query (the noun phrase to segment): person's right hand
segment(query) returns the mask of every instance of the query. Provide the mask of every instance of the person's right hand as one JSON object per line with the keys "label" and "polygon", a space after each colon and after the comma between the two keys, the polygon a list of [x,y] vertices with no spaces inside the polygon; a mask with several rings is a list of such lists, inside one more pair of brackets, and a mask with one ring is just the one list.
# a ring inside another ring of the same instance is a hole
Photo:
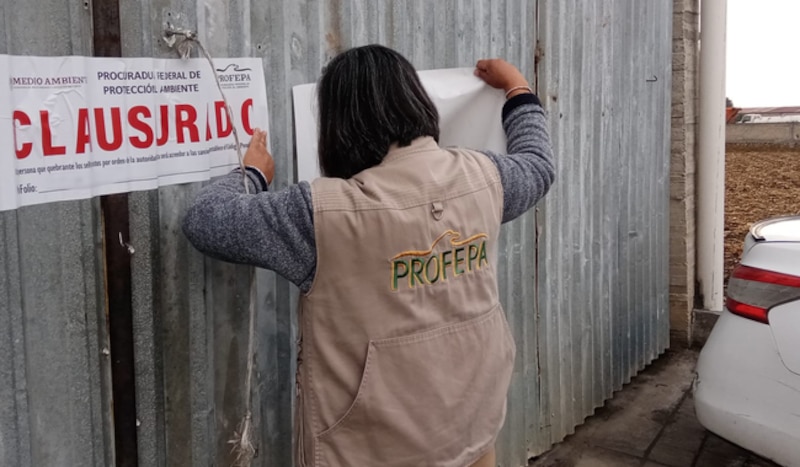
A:
{"label": "person's right hand", "polygon": [[274,177],[275,170],[274,161],[266,146],[267,140],[267,132],[256,128],[248,148],[244,156],[243,162],[245,166],[250,166],[258,169],[267,179],[268,184],[271,184]]}
{"label": "person's right hand", "polygon": [[[517,87],[525,87],[530,88],[528,82],[519,70],[513,65],[501,59],[484,59],[477,62],[474,74],[491,86],[495,88],[502,89],[506,92]],[[527,89],[521,88],[511,93],[508,97],[512,97],[517,94],[530,92]]]}

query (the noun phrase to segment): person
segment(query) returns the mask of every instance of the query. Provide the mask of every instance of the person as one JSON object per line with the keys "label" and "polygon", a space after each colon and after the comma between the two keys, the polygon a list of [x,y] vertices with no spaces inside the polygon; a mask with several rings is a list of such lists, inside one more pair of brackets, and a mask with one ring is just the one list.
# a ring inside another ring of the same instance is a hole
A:
{"label": "person", "polygon": [[500,225],[526,213],[548,190],[554,178],[554,165],[544,111],[521,72],[502,59],[478,60],[474,73],[487,83],[508,93],[502,116],[509,154],[438,147],[439,116],[411,64],[400,54],[383,46],[371,45],[348,50],[330,60],[318,84],[320,179],[270,191],[275,165],[266,148],[267,133],[256,130],[244,159],[251,194],[245,194],[240,171],[224,176],[202,189],[184,216],[184,234],[198,250],[217,259],[275,270],[300,288],[298,370],[295,428],[296,464],[303,467],[428,466],[495,466],[494,444],[505,418],[507,396],[516,348],[497,294],[497,262]]}

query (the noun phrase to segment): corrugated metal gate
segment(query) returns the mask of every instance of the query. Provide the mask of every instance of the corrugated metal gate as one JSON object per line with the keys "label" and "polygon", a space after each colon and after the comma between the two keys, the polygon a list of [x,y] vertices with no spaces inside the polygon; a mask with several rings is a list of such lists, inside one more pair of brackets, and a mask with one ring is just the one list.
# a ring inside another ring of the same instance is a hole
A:
{"label": "corrugated metal gate", "polygon": [[[360,0],[145,0],[119,2],[121,49],[123,56],[173,57],[160,38],[166,23],[197,29],[213,56],[254,56],[263,57],[272,124],[270,134],[278,168],[276,185],[283,188],[294,176],[290,86],[316,80],[324,63],[340,49],[378,41],[401,51],[420,69],[471,65],[480,57],[503,56],[533,77],[549,114],[558,163],[558,181],[540,208],[504,228],[500,266],[501,294],[519,347],[506,427],[498,444],[501,466],[517,467],[564,436],[668,345],[667,223],[670,93],[671,1],[515,0],[398,0],[379,2]],[[106,236],[99,199],[20,208],[0,215],[0,381],[0,464],[11,466],[101,466],[115,463],[108,325],[107,277],[120,271],[106,271],[106,253],[120,245]],[[201,184],[190,184],[128,195],[130,240],[137,252],[130,258],[137,428],[135,434],[139,466],[230,465],[228,441],[242,412],[249,269],[205,259],[192,249],[180,232],[181,215]],[[259,449],[256,466],[290,466],[296,291],[285,281],[266,271],[258,271],[258,344],[254,403]],[[20,55],[93,55],[92,4],[87,2],[1,0],[0,53]]]}

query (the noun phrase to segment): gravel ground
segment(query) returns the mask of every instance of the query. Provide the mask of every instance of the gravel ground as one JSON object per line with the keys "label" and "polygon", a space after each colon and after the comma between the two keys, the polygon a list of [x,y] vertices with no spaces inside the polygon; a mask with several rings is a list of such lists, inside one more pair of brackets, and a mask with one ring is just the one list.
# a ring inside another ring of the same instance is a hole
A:
{"label": "gravel ground", "polygon": [[800,147],[796,148],[773,146],[729,145],[727,148],[726,161],[725,238],[725,276],[727,280],[731,271],[740,257],[744,238],[753,222],[782,215],[800,214]]}

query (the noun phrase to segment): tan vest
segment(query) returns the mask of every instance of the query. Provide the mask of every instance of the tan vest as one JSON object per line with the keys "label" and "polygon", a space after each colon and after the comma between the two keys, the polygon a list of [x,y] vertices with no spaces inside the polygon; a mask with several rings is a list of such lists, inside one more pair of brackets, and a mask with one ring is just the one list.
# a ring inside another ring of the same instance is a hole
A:
{"label": "tan vest", "polygon": [[421,138],[404,148],[392,147],[384,162],[349,179],[317,179],[312,185],[317,262],[316,279],[310,291],[300,301],[301,350],[298,364],[297,465],[323,467],[423,466],[467,467],[489,452],[504,421],[506,400],[514,359],[514,343],[497,297],[496,264],[503,195],[498,172],[490,159],[475,151],[440,149],[432,138]]}

